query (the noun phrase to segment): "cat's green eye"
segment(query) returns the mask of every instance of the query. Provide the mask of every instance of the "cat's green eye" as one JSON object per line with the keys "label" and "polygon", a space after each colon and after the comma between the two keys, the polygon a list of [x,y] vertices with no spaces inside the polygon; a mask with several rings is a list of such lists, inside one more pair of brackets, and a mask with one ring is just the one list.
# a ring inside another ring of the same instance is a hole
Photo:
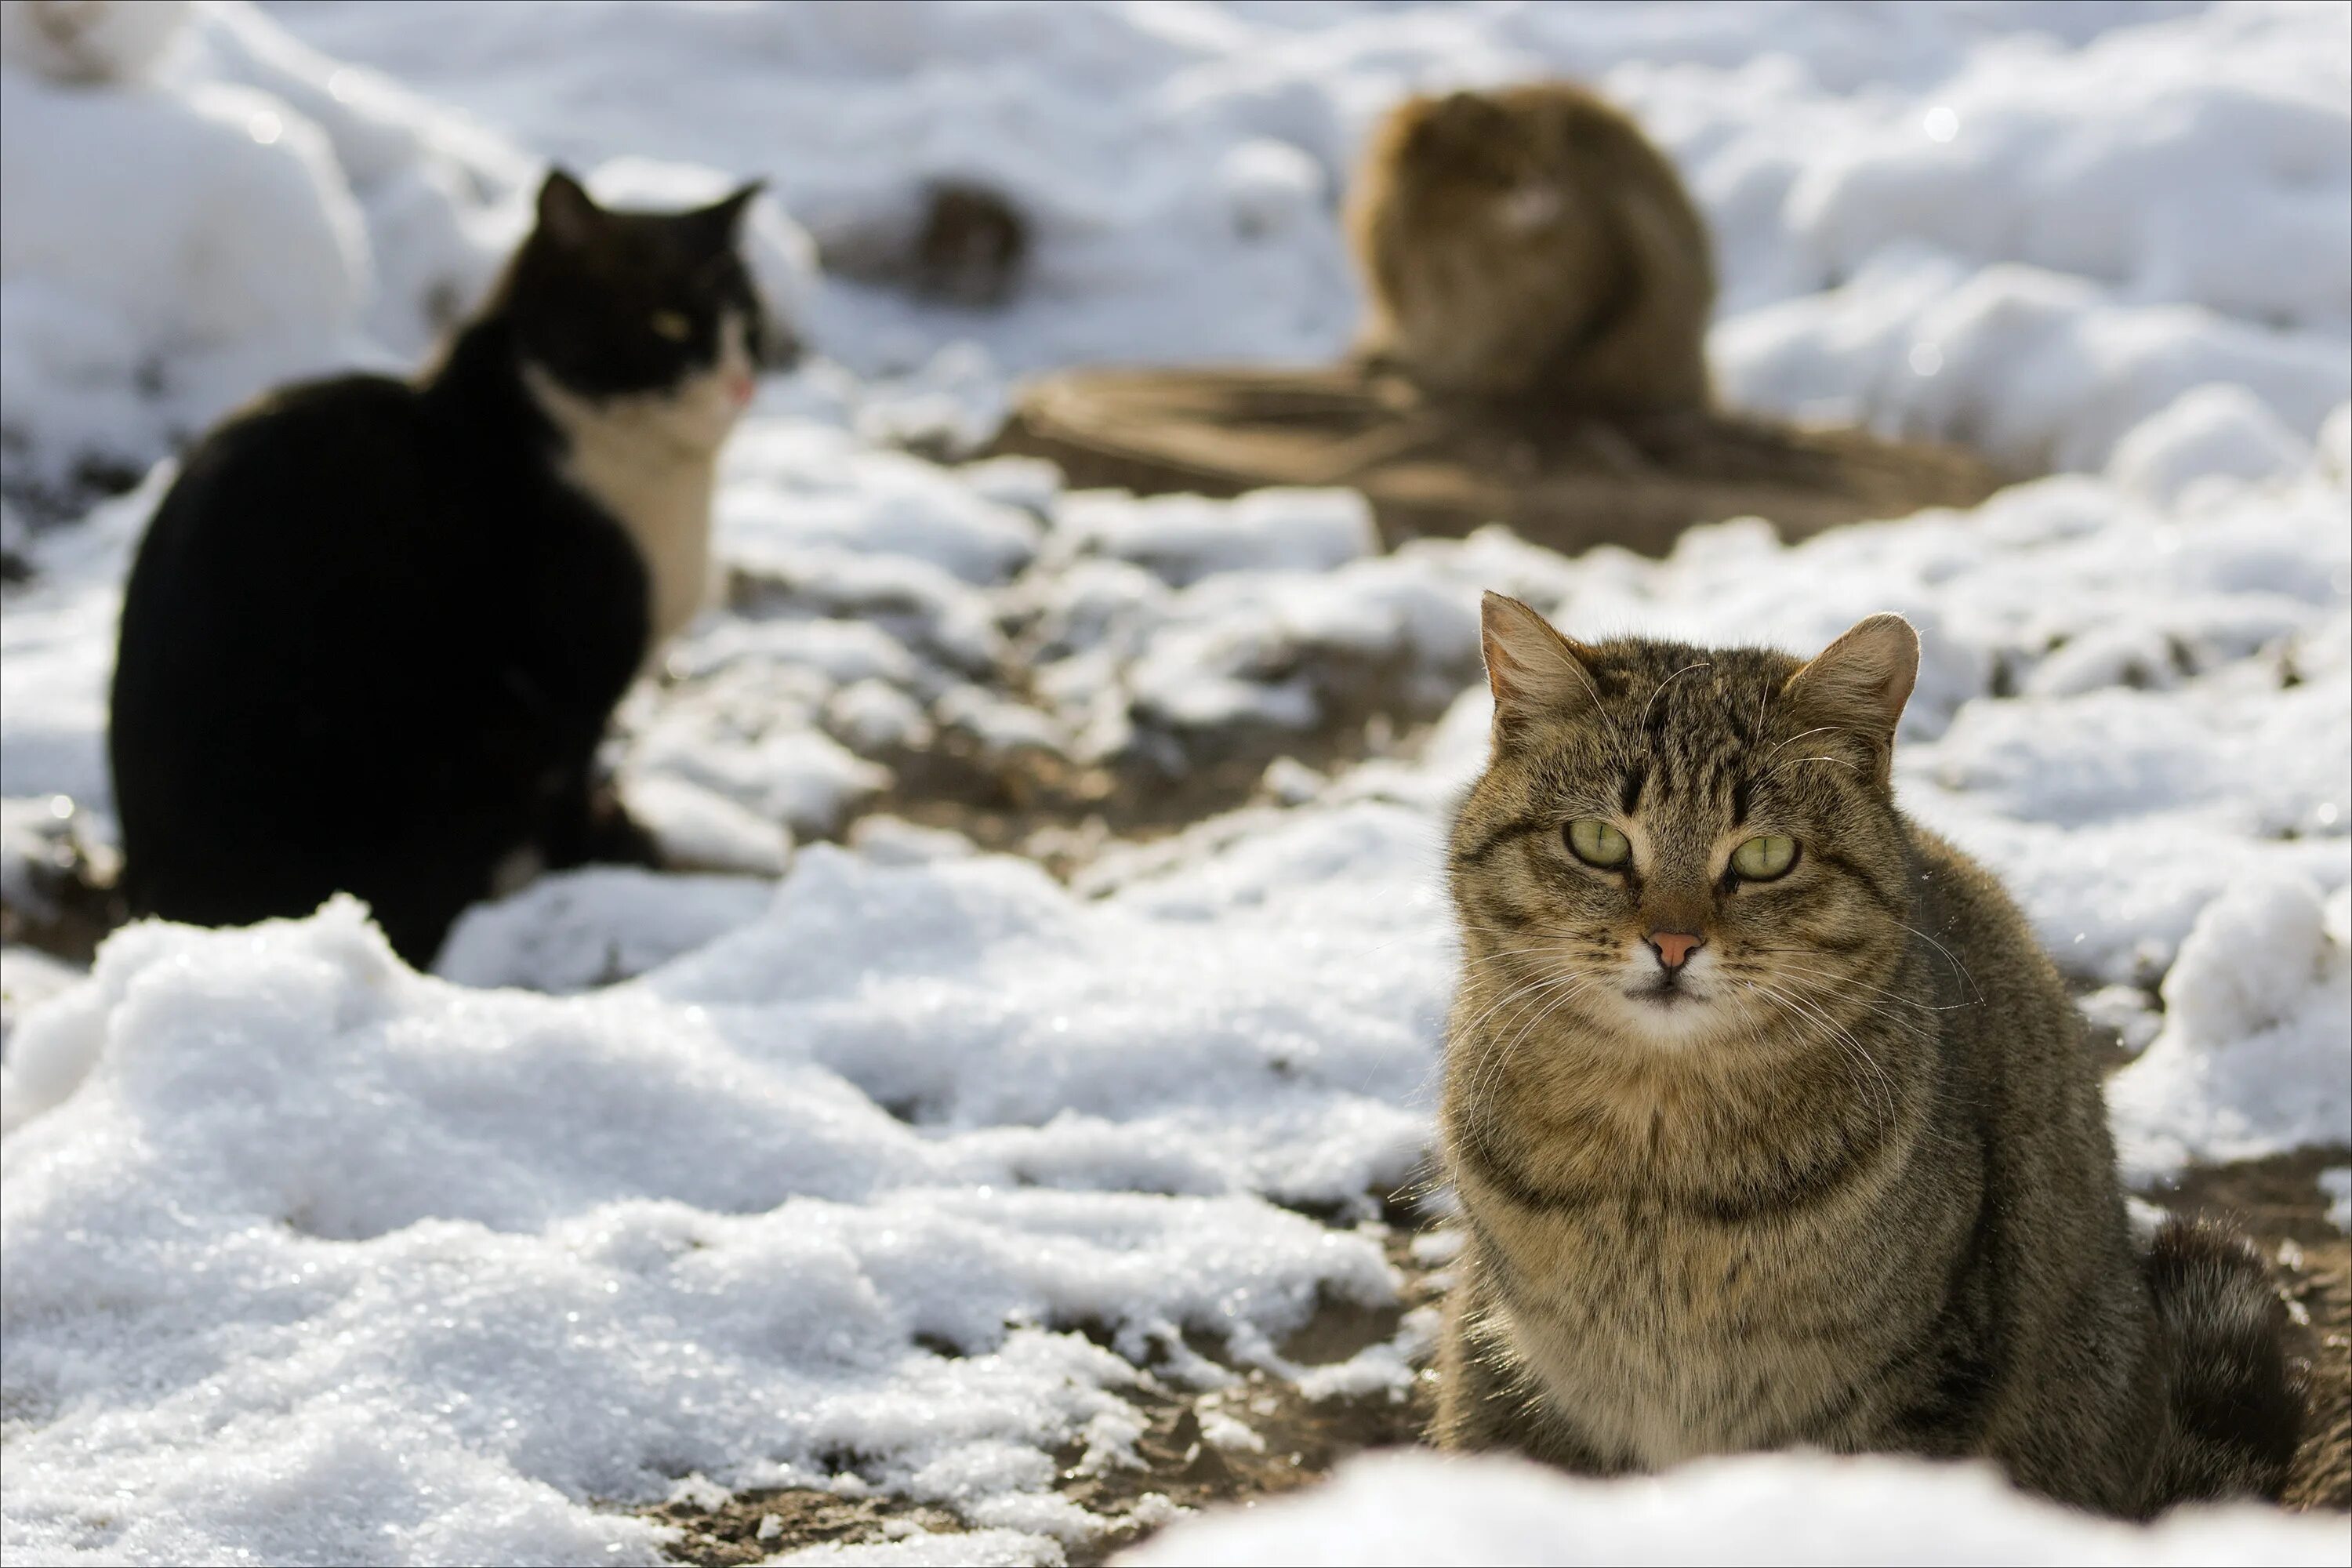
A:
{"label": "cat's green eye", "polygon": [[1568,823],[1565,837],[1573,854],[1587,864],[1604,869],[1622,868],[1631,858],[1630,845],[1624,835],[1613,826],[1597,819],[1577,819]]}
{"label": "cat's green eye", "polygon": [[665,310],[655,311],[649,319],[649,326],[660,337],[672,342],[684,342],[691,333],[691,322],[686,315],[677,311]]}
{"label": "cat's green eye", "polygon": [[1731,855],[1731,868],[1741,879],[1752,881],[1771,880],[1782,876],[1794,865],[1798,847],[1791,837],[1777,835],[1766,835],[1751,838],[1740,844]]}

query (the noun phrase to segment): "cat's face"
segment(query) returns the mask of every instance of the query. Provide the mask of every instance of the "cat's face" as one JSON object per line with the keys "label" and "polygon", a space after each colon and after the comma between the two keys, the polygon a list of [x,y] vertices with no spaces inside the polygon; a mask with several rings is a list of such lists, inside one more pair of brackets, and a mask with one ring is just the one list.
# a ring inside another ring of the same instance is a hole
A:
{"label": "cat's face", "polygon": [[623,405],[687,445],[715,449],[750,401],[767,330],[761,304],[737,247],[740,220],[759,187],[755,182],[710,207],[678,214],[616,213],[598,206],[576,183],[560,171],[551,174],[540,195],[537,224],[510,272],[506,306],[523,358],[572,395],[593,403]]}
{"label": "cat's face", "polygon": [[1567,642],[1523,604],[1489,594],[1486,612],[1486,653],[1497,702],[1494,756],[1456,826],[1450,868],[1468,958],[1492,995],[1524,994],[1512,1026],[1554,1017],[1644,1049],[1768,1043],[1775,1019],[1823,1019],[1882,977],[1904,946],[1904,843],[1886,781],[1894,730],[1916,668],[1916,636],[1896,616],[1865,620],[1810,664],[1761,650],[1708,650],[1630,639],[1587,647]]}

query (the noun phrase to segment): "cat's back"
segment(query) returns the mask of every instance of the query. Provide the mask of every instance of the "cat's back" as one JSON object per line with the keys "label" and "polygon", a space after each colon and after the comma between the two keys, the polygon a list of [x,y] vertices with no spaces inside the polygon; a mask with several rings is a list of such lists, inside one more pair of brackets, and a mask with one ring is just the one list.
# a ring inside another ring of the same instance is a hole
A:
{"label": "cat's back", "polygon": [[214,551],[249,542],[299,547],[355,540],[355,530],[319,525],[320,518],[362,510],[395,513],[399,504],[429,481],[435,468],[423,399],[411,384],[382,375],[348,375],[290,386],[257,401],[227,417],[191,448],[149,531],[150,547],[180,543],[200,533]]}
{"label": "cat's back", "polygon": [[204,446],[236,449],[278,436],[325,435],[348,442],[388,434],[419,416],[425,405],[416,384],[406,379],[377,374],[352,374],[292,384],[268,393],[230,415],[205,438]]}
{"label": "cat's back", "polygon": [[191,448],[141,542],[125,591],[114,679],[112,740],[119,772],[133,792],[185,771],[163,760],[230,732],[258,747],[312,739],[332,712],[395,664],[423,673],[465,658],[479,573],[452,573],[453,547],[467,531],[468,501],[417,391],[405,382],[355,374],[289,387],[230,416]]}
{"label": "cat's back", "polygon": [[1643,186],[1667,186],[1677,202],[1683,202],[1680,181],[1673,167],[1627,111],[1590,89],[1571,81],[1533,81],[1501,89],[1496,96],[1499,104],[1527,125],[1529,137],[1549,150],[1555,159],[1584,164],[1587,175]]}
{"label": "cat's back", "polygon": [[1930,977],[1947,1076],[1937,1107],[1941,1142],[1975,1151],[1985,1182],[1970,1247],[1985,1304],[1970,1324],[1966,1360],[1996,1369],[1980,1415],[1984,1445],[2035,1489],[2117,1512],[2139,1508],[2152,1450],[2164,1420],[2155,1309],[2126,1213],[2098,1068],[2064,979],[2021,908],[1991,871],[1938,836],[1906,821],[1914,888],[1911,922]]}
{"label": "cat's back", "polygon": [[1912,886],[1911,926],[1944,1035],[1991,1075],[2014,1084],[2023,1073],[2095,1087],[2096,1077],[2083,1046],[2083,1029],[2063,977],[2021,908],[1995,873],[1948,840],[1906,816],[1904,821]]}
{"label": "cat's back", "polygon": [[1700,406],[1707,396],[1702,338],[1715,288],[1706,229],[1673,166],[1625,112],[1571,81],[1538,81],[1486,92],[1418,98],[1401,105],[1374,132],[1350,198],[1349,228],[1370,300],[1363,346],[1433,392],[1511,398],[1539,392],[1593,408],[1629,411]]}
{"label": "cat's back", "polygon": [[2024,913],[1996,875],[1948,841],[1906,819],[1913,895],[1908,924],[1918,951],[1917,974],[1940,1041],[1946,1092],[1937,1107],[1948,1139],[1979,1145],[1991,1181],[1990,1201],[2003,1208],[2021,1268],[2098,1258],[2123,1270],[2132,1258],[2098,1068],[2066,983]]}
{"label": "cat's back", "polygon": [[353,374],[288,387],[235,412],[191,447],[142,539],[125,589],[110,700],[110,745],[119,805],[133,850],[149,849],[153,822],[214,815],[248,784],[245,763],[296,750],[340,756],[356,742],[340,718],[356,694],[353,674],[430,643],[433,551],[418,536],[448,510],[435,503],[438,472],[417,392],[404,382]]}
{"label": "cat's back", "polygon": [[[151,637],[169,637],[182,657],[232,649],[313,620],[313,611],[366,581],[386,588],[415,567],[421,533],[448,516],[441,461],[417,391],[385,376],[352,375],[293,386],[232,415],[190,449],[143,537],[126,591],[123,629],[126,658],[133,663]],[[242,628],[235,638],[194,635],[226,626]]]}

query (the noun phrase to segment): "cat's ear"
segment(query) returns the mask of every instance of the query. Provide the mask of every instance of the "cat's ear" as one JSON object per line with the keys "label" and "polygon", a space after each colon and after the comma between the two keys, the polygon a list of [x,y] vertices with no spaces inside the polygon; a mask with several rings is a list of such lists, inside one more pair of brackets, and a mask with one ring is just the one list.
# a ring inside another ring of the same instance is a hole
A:
{"label": "cat's ear", "polygon": [[561,168],[551,169],[537,197],[537,230],[558,243],[569,247],[583,245],[599,233],[604,214],[577,180]]}
{"label": "cat's ear", "polygon": [[1596,700],[1594,684],[1582,661],[1584,651],[1552,627],[1537,611],[1519,600],[1490,591],[1482,599],[1482,646],[1495,707],[1494,735],[1498,744],[1540,717],[1556,718],[1591,706]]}
{"label": "cat's ear", "polygon": [[695,248],[709,252],[730,248],[736,244],[746,211],[768,184],[764,178],[755,178],[710,206],[680,215],[679,219]]}
{"label": "cat's ear", "polygon": [[1907,621],[1895,614],[1876,614],[1859,622],[1790,678],[1782,689],[1782,700],[1825,727],[1843,727],[1859,732],[1876,752],[1881,784],[1888,778],[1895,731],[1915,684],[1919,655],[1918,636]]}

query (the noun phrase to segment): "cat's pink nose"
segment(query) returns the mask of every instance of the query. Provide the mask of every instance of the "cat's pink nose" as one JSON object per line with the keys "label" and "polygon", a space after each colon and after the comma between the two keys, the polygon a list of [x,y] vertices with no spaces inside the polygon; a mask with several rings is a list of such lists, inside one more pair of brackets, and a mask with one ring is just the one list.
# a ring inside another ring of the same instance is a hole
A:
{"label": "cat's pink nose", "polygon": [[752,398],[755,389],[753,378],[747,374],[738,373],[730,378],[728,384],[728,391],[733,402],[739,405],[747,405]]}
{"label": "cat's pink nose", "polygon": [[1670,971],[1677,971],[1685,964],[1691,953],[1702,945],[1702,937],[1691,934],[1661,931],[1652,932],[1646,940],[1655,952],[1664,966]]}

